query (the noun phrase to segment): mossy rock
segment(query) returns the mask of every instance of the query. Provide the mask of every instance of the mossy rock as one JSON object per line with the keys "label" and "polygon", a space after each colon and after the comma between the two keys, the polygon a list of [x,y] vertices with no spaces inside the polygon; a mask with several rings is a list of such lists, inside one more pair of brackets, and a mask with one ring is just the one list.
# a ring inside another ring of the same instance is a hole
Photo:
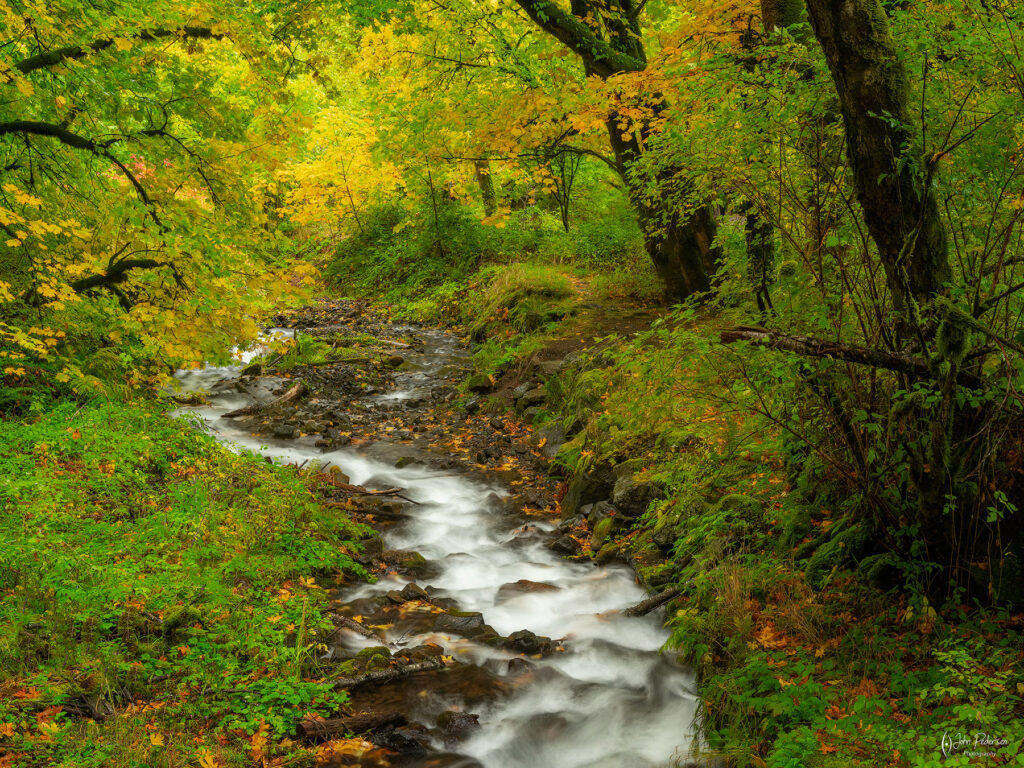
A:
{"label": "mossy rock", "polygon": [[593,530],[592,540],[600,544],[606,541],[612,533],[614,517],[607,517],[598,521]]}
{"label": "mossy rock", "polygon": [[376,655],[381,655],[387,658],[391,658],[391,652],[387,647],[381,646],[375,646],[362,649],[356,655],[356,659],[362,659],[371,658]]}
{"label": "mossy rock", "polygon": [[489,392],[493,386],[491,379],[488,375],[481,373],[470,376],[465,382],[465,387],[469,392],[484,393]]}

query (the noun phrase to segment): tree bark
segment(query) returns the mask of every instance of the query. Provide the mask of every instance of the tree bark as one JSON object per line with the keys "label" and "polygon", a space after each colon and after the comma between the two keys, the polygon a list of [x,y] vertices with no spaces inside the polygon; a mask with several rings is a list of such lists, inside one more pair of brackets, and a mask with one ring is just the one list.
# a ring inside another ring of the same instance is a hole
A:
{"label": "tree bark", "polygon": [[880,0],[806,0],[813,29],[825,55],[840,102],[845,127],[847,150],[857,193],[869,231],[879,251],[894,306],[911,325],[916,325],[914,302],[920,307],[945,290],[942,285],[950,279],[946,234],[931,181],[933,168],[922,155],[923,149],[913,147],[912,119],[908,105],[909,81],[890,34],[887,18]]}
{"label": "tree bark", "polygon": [[303,381],[300,380],[282,395],[274,400],[267,403],[257,403],[222,414],[222,418],[236,418],[236,417],[257,415],[267,411],[276,406],[298,398],[306,393],[306,387]]}
{"label": "tree bark", "polygon": [[[791,335],[772,330],[740,326],[721,331],[720,340],[726,344],[741,341],[749,341],[756,345],[787,351],[809,357],[837,359],[856,364],[888,370],[920,379],[936,380],[938,376],[933,371],[927,360],[909,355],[895,354],[887,351],[809,337]],[[956,379],[959,384],[976,389],[982,387],[982,380],[974,374],[960,371]]]}
{"label": "tree bark", "polygon": [[387,728],[405,725],[407,721],[404,715],[398,712],[388,712],[386,713],[367,713],[329,720],[304,720],[299,722],[296,728],[296,736],[308,742],[321,742],[343,737],[348,733],[359,735]]}
{"label": "tree bark", "polygon": [[496,213],[497,207],[497,197],[492,177],[491,177],[489,160],[476,160],[474,163],[474,174],[481,194],[481,198],[486,216],[492,216]]}
{"label": "tree bark", "polygon": [[423,672],[436,671],[444,668],[451,663],[450,657],[435,657],[422,662],[402,665],[349,678],[339,678],[328,683],[333,689],[352,689],[363,685],[387,683]]}
{"label": "tree bark", "polygon": [[[717,252],[712,246],[717,229],[711,208],[705,205],[688,215],[666,203],[652,204],[632,179],[631,170],[642,155],[642,146],[652,135],[651,123],[666,106],[662,103],[652,108],[652,119],[636,124],[633,133],[624,136],[619,126],[620,116],[616,111],[609,114],[606,123],[618,173],[623,180],[644,234],[645,248],[664,286],[665,298],[671,302],[680,302],[697,293],[708,291],[718,258]],[[633,0],[611,0],[599,8],[593,0],[571,0],[571,14],[548,0],[514,0],[537,25],[580,57],[586,74],[604,79],[623,72],[641,72],[648,66],[638,19],[643,6],[634,4]],[[659,182],[666,185],[677,168],[660,174]],[[600,33],[585,20],[603,19],[603,29]]]}

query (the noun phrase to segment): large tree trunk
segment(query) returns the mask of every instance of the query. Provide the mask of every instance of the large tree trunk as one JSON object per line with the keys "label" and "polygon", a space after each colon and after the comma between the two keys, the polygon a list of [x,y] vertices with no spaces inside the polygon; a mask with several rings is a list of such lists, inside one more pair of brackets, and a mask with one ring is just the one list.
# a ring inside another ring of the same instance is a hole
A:
{"label": "large tree trunk", "polygon": [[[634,133],[623,138],[619,114],[612,112],[607,119],[608,132],[618,171],[625,184],[644,233],[645,247],[664,285],[666,299],[671,302],[682,301],[697,293],[709,290],[718,255],[712,247],[716,227],[711,209],[706,204],[687,216],[670,202],[650,203],[646,195],[636,188],[630,171],[641,155],[640,141],[645,141],[651,136],[647,125],[636,126]],[[570,0],[571,12],[548,0],[514,0],[543,29],[580,57],[587,75],[607,78],[619,73],[644,71],[647,63],[638,19],[644,4],[629,0]],[[661,174],[660,182],[670,186],[674,168]],[[655,115],[666,107],[663,102],[651,108]],[[600,18],[604,24],[600,29],[592,22]]]}
{"label": "large tree trunk", "polygon": [[858,196],[870,234],[879,249],[894,307],[911,323],[916,312],[911,304],[924,305],[943,290],[943,285],[950,277],[946,235],[931,183],[931,174],[920,148],[913,148],[912,119],[908,105],[909,81],[890,34],[887,19],[880,0],[806,0],[813,29],[824,52],[838,94],[845,125],[847,149]]}
{"label": "large tree trunk", "polygon": [[[711,279],[717,267],[718,251],[713,246],[717,228],[713,212],[705,205],[686,215],[677,207],[665,202],[653,204],[637,189],[629,170],[641,155],[640,143],[634,136],[624,139],[620,128],[618,115],[614,114],[606,121],[610,144],[615,155],[618,170],[634,206],[644,235],[645,248],[663,284],[665,297],[668,302],[680,302],[695,294],[706,292],[711,289]],[[669,169],[661,174],[658,180],[664,191],[672,186],[675,169]],[[649,132],[643,128],[639,131],[645,142],[649,137]]]}

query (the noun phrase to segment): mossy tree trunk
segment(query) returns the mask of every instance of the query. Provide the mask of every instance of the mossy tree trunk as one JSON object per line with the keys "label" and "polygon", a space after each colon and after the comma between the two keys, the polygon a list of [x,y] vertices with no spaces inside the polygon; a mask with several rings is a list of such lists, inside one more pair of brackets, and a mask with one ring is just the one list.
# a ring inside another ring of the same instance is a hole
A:
{"label": "mossy tree trunk", "polygon": [[[707,204],[687,213],[664,201],[665,195],[641,189],[631,171],[642,154],[643,146],[651,136],[653,119],[665,107],[663,103],[651,107],[651,119],[639,124],[632,120],[633,130],[624,134],[620,126],[621,116],[612,111],[606,121],[618,172],[625,184],[644,233],[645,247],[663,283],[666,299],[681,302],[694,294],[709,290],[718,255],[713,246],[716,228],[713,214]],[[600,3],[593,0],[571,0],[569,12],[549,0],[515,0],[535,23],[580,57],[587,75],[605,78],[624,72],[642,72],[648,65],[638,18],[645,3],[631,0],[610,0]],[[669,184],[673,170],[660,174],[659,185]]]}
{"label": "mossy tree trunk", "polygon": [[909,80],[890,33],[888,20],[880,0],[806,0],[812,27],[825,55],[840,102],[845,127],[847,148],[857,193],[871,237],[878,248],[894,307],[911,326],[918,326],[917,309],[927,306],[944,288],[951,275],[947,250],[947,239],[932,185],[932,167],[923,155],[923,148],[914,146],[913,122],[908,104]]}

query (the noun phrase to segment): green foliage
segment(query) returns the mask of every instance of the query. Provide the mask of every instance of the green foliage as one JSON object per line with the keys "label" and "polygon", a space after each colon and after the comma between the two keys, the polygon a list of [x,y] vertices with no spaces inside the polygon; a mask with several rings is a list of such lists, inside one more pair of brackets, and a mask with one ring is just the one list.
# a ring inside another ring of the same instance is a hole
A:
{"label": "green foliage", "polygon": [[[323,614],[327,599],[312,577],[340,573],[366,575],[350,556],[362,531],[341,513],[317,504],[295,471],[274,468],[252,458],[233,454],[182,422],[168,419],[156,406],[92,405],[63,405],[33,423],[0,422],[3,447],[0,458],[0,684],[8,693],[0,707],[0,720],[15,723],[14,746],[31,731],[9,694],[46,705],[123,707],[132,701],[158,701],[157,726],[171,733],[188,726],[254,733],[262,726],[279,736],[287,735],[302,712],[334,712],[345,699],[316,682],[316,642],[333,627]],[[78,765],[102,765],[120,749],[103,732],[85,752],[74,727],[59,719],[55,738],[47,747],[34,742],[32,750],[46,749],[53,759],[76,759]]]}

